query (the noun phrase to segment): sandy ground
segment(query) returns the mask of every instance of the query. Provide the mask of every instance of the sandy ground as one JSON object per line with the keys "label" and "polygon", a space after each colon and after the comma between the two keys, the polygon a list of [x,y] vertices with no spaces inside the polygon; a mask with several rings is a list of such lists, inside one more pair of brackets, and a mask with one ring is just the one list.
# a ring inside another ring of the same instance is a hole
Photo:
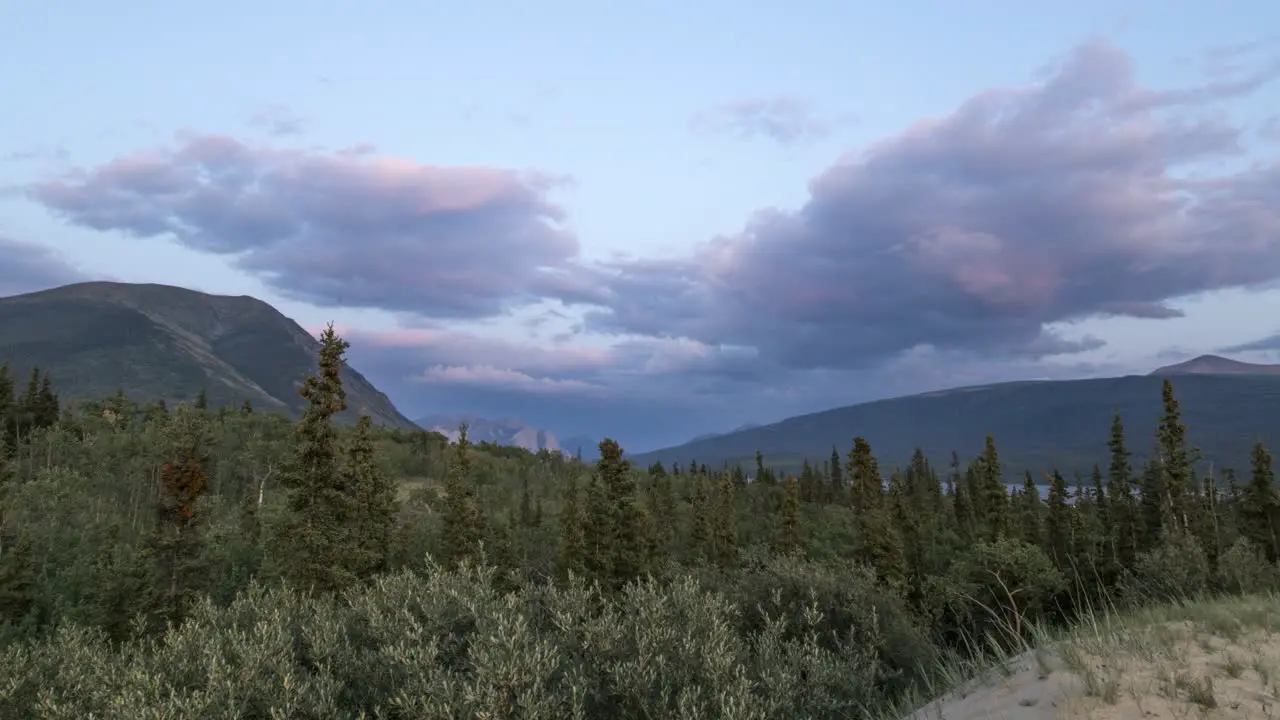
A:
{"label": "sandy ground", "polygon": [[1254,598],[1180,606],[1147,613],[1141,617],[1092,625],[1085,631],[1018,656],[909,716],[907,720],[966,720],[1086,718],[1104,720],[1177,718],[1280,718],[1280,598]]}

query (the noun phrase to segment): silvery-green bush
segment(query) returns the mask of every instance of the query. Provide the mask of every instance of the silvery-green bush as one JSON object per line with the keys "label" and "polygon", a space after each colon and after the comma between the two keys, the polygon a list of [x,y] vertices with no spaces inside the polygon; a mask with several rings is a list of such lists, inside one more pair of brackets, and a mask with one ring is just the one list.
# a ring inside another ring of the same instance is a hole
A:
{"label": "silvery-green bush", "polygon": [[741,608],[688,576],[664,583],[642,581],[609,598],[579,580],[548,586],[525,584],[509,594],[494,590],[492,570],[470,567],[448,572],[432,567],[427,573],[397,573],[339,597],[307,598],[287,590],[253,585],[224,608],[207,601],[198,604],[182,626],[157,637],[113,646],[101,632],[66,626],[44,641],[8,647],[0,656],[0,718],[546,718],[854,718],[881,699],[874,612],[855,638],[821,637],[826,619],[813,601],[797,616],[757,607],[759,630],[743,634]]}

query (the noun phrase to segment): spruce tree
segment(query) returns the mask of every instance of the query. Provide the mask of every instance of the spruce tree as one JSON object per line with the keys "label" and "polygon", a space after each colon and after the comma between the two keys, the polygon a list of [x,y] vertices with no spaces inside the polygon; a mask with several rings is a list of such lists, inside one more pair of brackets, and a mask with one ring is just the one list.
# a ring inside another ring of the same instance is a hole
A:
{"label": "spruce tree", "polygon": [[733,487],[729,478],[722,475],[719,481],[713,511],[711,526],[711,543],[713,550],[713,562],[721,568],[731,568],[737,563],[738,555],[737,531]]}
{"label": "spruce tree", "polygon": [[1133,490],[1133,482],[1130,456],[1125,443],[1125,432],[1121,416],[1117,411],[1113,417],[1108,445],[1110,452],[1108,476],[1109,516],[1113,563],[1113,574],[1118,576],[1119,569],[1133,566],[1137,554],[1136,545],[1137,521]]}
{"label": "spruce tree", "polygon": [[1009,525],[1009,492],[1004,482],[1002,470],[994,439],[991,435],[986,435],[983,455],[978,464],[983,498],[984,522],[987,538],[991,542],[1008,535]]}
{"label": "spruce tree", "polygon": [[449,464],[446,478],[444,511],[442,521],[441,553],[446,566],[453,567],[467,560],[475,560],[477,555],[484,531],[476,502],[470,450],[471,446],[468,436],[468,427],[465,423],[460,426],[458,435]]}
{"label": "spruce tree", "polygon": [[387,570],[393,533],[398,513],[395,486],[378,465],[375,454],[371,417],[360,415],[347,451],[346,471],[348,475],[347,486],[354,489],[355,509],[355,523],[352,529],[355,559],[353,570],[358,578],[365,579]]}
{"label": "spruce tree", "polygon": [[[14,394],[15,388],[8,361],[0,362],[0,466],[3,466],[9,455],[16,447],[13,435],[15,429],[16,401]],[[4,475],[0,474],[0,482]]]}
{"label": "spruce tree", "polygon": [[1072,527],[1067,502],[1068,487],[1065,479],[1057,469],[1052,471],[1047,503],[1047,510],[1045,520],[1045,548],[1047,553],[1059,568],[1067,568],[1071,554],[1071,537]]}
{"label": "spruce tree", "polygon": [[835,446],[833,446],[829,463],[829,476],[828,491],[826,495],[826,502],[839,504],[844,502],[845,488],[844,479],[842,475],[842,464],[839,452]]}
{"label": "spruce tree", "polygon": [[705,560],[710,558],[711,528],[711,520],[712,514],[710,498],[704,479],[696,477],[691,480],[693,484],[691,499],[690,526],[688,531],[690,556],[698,560]]}
{"label": "spruce tree", "polygon": [[873,508],[881,507],[883,495],[883,479],[869,443],[864,437],[854,437],[853,446],[849,455],[848,468],[850,505],[856,514],[862,514]]}
{"label": "spruce tree", "polygon": [[606,492],[598,473],[593,472],[590,476],[586,489],[585,506],[584,536],[586,545],[585,566],[586,573],[592,578],[607,584],[612,573],[611,568],[612,534],[611,511]]}
{"label": "spruce tree", "polygon": [[1025,471],[1022,491],[1020,495],[1020,533],[1023,540],[1028,544],[1039,546],[1043,545],[1042,514],[1042,505],[1039,490],[1030,471]]}
{"label": "spruce tree", "polygon": [[59,397],[54,391],[52,381],[47,371],[42,374],[40,387],[34,401],[33,414],[34,426],[41,428],[50,428],[57,424],[61,415]]}
{"label": "spruce tree", "polygon": [[617,590],[646,572],[645,551],[649,540],[644,536],[639,510],[636,505],[636,488],[630,462],[623,458],[623,450],[616,441],[607,438],[599,444],[600,458],[596,465],[596,472],[604,489],[609,509],[608,524],[609,562],[607,584]]}
{"label": "spruce tree", "polygon": [[152,610],[160,623],[180,623],[190,605],[204,588],[206,574],[201,564],[204,518],[198,502],[207,490],[210,436],[206,421],[199,413],[186,406],[179,406],[178,412],[164,429],[168,460],[160,469],[158,496],[155,509],[155,526],[146,546],[153,561],[154,592]]}
{"label": "spruce tree", "polygon": [[774,540],[774,549],[778,554],[787,555],[798,552],[801,548],[800,521],[800,493],[799,482],[794,478],[788,478],[784,485],[782,499],[779,508],[778,528]]}
{"label": "spruce tree", "polygon": [[354,512],[354,502],[339,460],[339,447],[332,417],[346,409],[346,394],[342,384],[341,371],[349,344],[338,336],[330,323],[321,335],[317,374],[307,377],[299,391],[308,404],[295,428],[295,460],[281,478],[288,495],[288,516],[282,525],[279,540],[287,580],[300,591],[321,593],[340,590],[355,582],[350,559],[350,527]]}
{"label": "spruce tree", "polygon": [[562,509],[559,517],[560,535],[557,551],[557,569],[563,577],[570,575],[582,577],[586,570],[586,542],[584,534],[584,516],[579,500],[576,476],[571,473],[567,479],[565,486]]}
{"label": "spruce tree", "polygon": [[1240,512],[1242,535],[1264,551],[1269,561],[1275,563],[1280,556],[1280,534],[1276,531],[1280,502],[1275,487],[1275,480],[1272,457],[1260,440],[1253,447],[1251,455],[1251,471],[1250,480],[1243,490]]}
{"label": "spruce tree", "polygon": [[656,477],[653,491],[655,496],[653,516],[656,548],[665,555],[670,552],[674,540],[677,517],[677,501],[672,483],[671,477],[664,473]]}
{"label": "spruce tree", "polygon": [[1137,549],[1140,553],[1149,551],[1157,546],[1166,531],[1172,528],[1166,524],[1166,495],[1164,491],[1164,474],[1160,460],[1151,460],[1144,464],[1139,490]]}
{"label": "spruce tree", "polygon": [[526,474],[521,476],[521,494],[518,517],[520,527],[532,527],[533,523],[533,505],[530,493],[528,475]]}
{"label": "spruce tree", "polygon": [[1157,432],[1157,447],[1163,488],[1162,507],[1162,523],[1168,530],[1189,531],[1189,498],[1194,494],[1193,455],[1188,445],[1186,427],[1182,422],[1179,402],[1175,397],[1171,381],[1167,378],[1162,381],[1162,402],[1164,410]]}

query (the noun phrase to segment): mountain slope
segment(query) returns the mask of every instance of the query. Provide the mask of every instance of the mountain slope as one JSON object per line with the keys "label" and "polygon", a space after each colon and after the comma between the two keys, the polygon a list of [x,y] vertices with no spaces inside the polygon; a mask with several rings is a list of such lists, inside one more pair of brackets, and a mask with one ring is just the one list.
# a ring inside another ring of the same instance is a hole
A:
{"label": "mountain slope", "polygon": [[[1095,461],[1106,467],[1108,433],[1113,411],[1121,411],[1127,428],[1130,450],[1139,458],[1150,450],[1161,409],[1161,376],[1150,375],[1086,380],[1017,382],[958,389],[879,401],[790,418],[778,423],[633,456],[635,464],[697,461],[714,467],[725,461],[750,465],[758,448],[770,463],[792,469],[805,457],[819,462],[829,457],[834,444],[844,457],[857,434],[868,438],[883,466],[904,465],[918,444],[937,467],[946,467],[954,449],[963,459],[980,453],[987,433],[994,435],[1002,458],[1011,472],[1044,470],[1056,466],[1066,472],[1087,472]],[[1271,447],[1280,447],[1280,375],[1261,374],[1180,374],[1172,379],[1192,443],[1203,449],[1206,459],[1247,472],[1248,452],[1255,440],[1261,439]]]}
{"label": "mountain slope", "polygon": [[[67,399],[98,398],[121,390],[137,400],[189,400],[205,388],[214,406],[250,400],[255,407],[297,415],[306,403],[296,392],[303,377],[314,371],[318,341],[267,303],[248,296],[217,296],[165,285],[88,282],[0,299],[0,359],[8,359],[19,372],[36,365],[49,371],[61,396]],[[410,429],[414,425],[396,410],[390,400],[350,366],[343,373],[349,408],[338,420],[351,423],[360,414],[367,414],[379,425]]]}

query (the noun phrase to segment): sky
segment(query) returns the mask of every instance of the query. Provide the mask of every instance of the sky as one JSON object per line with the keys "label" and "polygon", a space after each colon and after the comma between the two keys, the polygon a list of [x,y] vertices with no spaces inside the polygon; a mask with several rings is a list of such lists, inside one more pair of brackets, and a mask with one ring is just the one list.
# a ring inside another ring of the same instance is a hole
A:
{"label": "sky", "polygon": [[87,279],[161,283],[266,300],[313,332],[331,321],[352,344],[348,359],[412,418],[436,414],[518,419],[564,435],[613,436],[634,452],[677,443],[696,435],[884,397],[987,382],[1132,374],[1211,351],[1254,362],[1280,359],[1280,38],[1280,4],[1240,0],[1228,12],[1209,2],[924,2],[569,2],[222,2],[215,5],[0,0],[0,108],[0,297]]}

